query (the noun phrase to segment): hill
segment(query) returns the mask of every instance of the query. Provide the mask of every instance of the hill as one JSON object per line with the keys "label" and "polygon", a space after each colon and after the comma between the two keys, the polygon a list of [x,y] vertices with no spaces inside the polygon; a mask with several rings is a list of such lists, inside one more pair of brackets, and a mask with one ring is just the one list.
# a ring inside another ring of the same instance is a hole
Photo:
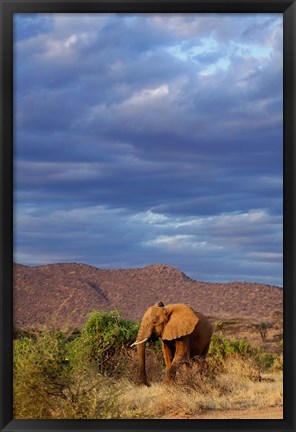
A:
{"label": "hill", "polygon": [[151,265],[143,268],[135,269],[104,270],[82,264],[53,264],[35,267],[30,267],[14,264],[14,325],[19,328],[38,327],[46,325],[54,325],[58,327],[81,327],[85,322],[89,313],[93,310],[107,310],[118,309],[122,311],[125,318],[140,320],[147,308],[160,300],[165,304],[182,302],[187,304],[209,316],[227,319],[234,317],[261,321],[269,318],[273,311],[282,311],[283,300],[281,288],[264,284],[244,282],[220,283],[210,283],[195,281],[188,277],[178,269],[164,265]]}

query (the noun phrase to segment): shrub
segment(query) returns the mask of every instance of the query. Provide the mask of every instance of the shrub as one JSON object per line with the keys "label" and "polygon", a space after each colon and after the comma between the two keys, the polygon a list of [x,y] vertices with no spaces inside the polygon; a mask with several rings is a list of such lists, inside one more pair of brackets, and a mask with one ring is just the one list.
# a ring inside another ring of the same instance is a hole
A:
{"label": "shrub", "polygon": [[102,312],[95,311],[91,313],[80,335],[70,342],[68,350],[69,357],[74,364],[88,362],[93,363],[97,370],[102,373],[112,373],[118,366],[118,361],[123,360],[125,350],[136,338],[139,326],[135,322],[122,319],[120,311]]}
{"label": "shrub", "polygon": [[273,327],[273,326],[271,323],[267,322],[261,322],[257,324],[254,324],[254,330],[258,331],[260,335],[263,342],[265,342],[267,338],[267,330]]}
{"label": "shrub", "polygon": [[74,363],[68,358],[68,344],[66,335],[59,332],[36,333],[33,337],[24,337],[14,341],[14,417],[35,419],[64,418],[82,419],[93,418],[106,418],[110,410],[116,410],[119,393],[114,390],[114,381],[101,375],[88,362]]}
{"label": "shrub", "polygon": [[237,354],[241,356],[248,356],[253,354],[254,349],[248,342],[243,339],[232,340],[224,339],[216,334],[215,333],[212,337],[210,346],[209,351],[209,356],[221,361],[225,360],[225,359],[233,354]]}
{"label": "shrub", "polygon": [[226,354],[237,354],[244,357],[248,356],[253,354],[254,350],[252,347],[246,340],[242,339],[238,339],[236,340],[227,340],[225,341],[226,347]]}
{"label": "shrub", "polygon": [[226,350],[224,342],[222,338],[216,334],[213,334],[210,345],[208,353],[209,356],[217,359],[222,361],[226,356]]}
{"label": "shrub", "polygon": [[281,357],[275,355],[275,354],[264,351],[258,347],[253,346],[249,344],[246,340],[242,339],[231,340],[223,339],[216,334],[214,334],[211,341],[209,352],[209,357],[214,359],[224,365],[226,360],[234,356],[238,356],[243,359],[252,361],[255,366],[262,372],[273,370],[280,370],[282,366],[282,362]]}
{"label": "shrub", "polygon": [[48,331],[17,334],[19,338],[14,341],[14,409],[16,418],[50,418],[54,417],[65,418],[99,418],[116,399],[116,395],[106,390],[113,386],[106,383],[107,378],[102,377],[101,372],[113,373],[113,378],[124,370],[129,367],[128,352],[125,347],[135,340],[138,329],[137,323],[123,320],[119,312],[93,312],[81,332],[70,336],[58,331]]}
{"label": "shrub", "polygon": [[43,332],[32,337],[24,337],[14,342],[14,407],[16,416],[34,418],[46,418],[50,416],[52,411],[51,402],[52,398],[58,396],[64,398],[64,390],[70,383],[69,371],[70,372],[69,364],[66,358],[66,338],[59,332]]}
{"label": "shrub", "polygon": [[275,359],[275,355],[274,355],[271,353],[266,352],[258,350],[258,351],[255,357],[256,361],[257,364],[261,371],[266,371],[272,369]]}

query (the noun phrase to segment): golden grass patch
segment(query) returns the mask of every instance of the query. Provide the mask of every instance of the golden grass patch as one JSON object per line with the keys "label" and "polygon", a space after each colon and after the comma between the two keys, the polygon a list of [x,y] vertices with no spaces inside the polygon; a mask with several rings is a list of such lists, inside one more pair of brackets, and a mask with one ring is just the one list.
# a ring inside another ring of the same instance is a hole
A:
{"label": "golden grass patch", "polygon": [[[165,385],[158,383],[153,384],[149,387],[138,386],[128,381],[121,380],[115,386],[124,390],[118,400],[117,408],[120,418],[177,418],[195,416],[206,411],[227,411],[243,409],[269,407],[282,405],[283,392],[282,373],[276,373],[261,376],[260,380],[255,378],[250,365],[246,366],[241,359],[233,359],[226,362],[224,371],[209,380],[207,376],[198,375],[197,371],[193,371],[191,385],[184,385],[184,377],[178,377],[176,384]],[[199,382],[195,385],[194,380],[198,377]],[[186,374],[191,374],[189,369]]]}

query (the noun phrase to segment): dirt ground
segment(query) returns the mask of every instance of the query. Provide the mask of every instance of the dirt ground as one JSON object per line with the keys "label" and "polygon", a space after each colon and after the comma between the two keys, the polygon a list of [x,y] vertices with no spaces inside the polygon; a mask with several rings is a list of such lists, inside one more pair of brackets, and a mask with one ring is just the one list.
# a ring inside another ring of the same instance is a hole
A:
{"label": "dirt ground", "polygon": [[206,413],[193,416],[191,415],[187,415],[175,417],[168,417],[171,418],[196,419],[283,419],[283,406],[274,406],[276,407],[257,408],[247,409],[243,410],[219,411],[206,412]]}

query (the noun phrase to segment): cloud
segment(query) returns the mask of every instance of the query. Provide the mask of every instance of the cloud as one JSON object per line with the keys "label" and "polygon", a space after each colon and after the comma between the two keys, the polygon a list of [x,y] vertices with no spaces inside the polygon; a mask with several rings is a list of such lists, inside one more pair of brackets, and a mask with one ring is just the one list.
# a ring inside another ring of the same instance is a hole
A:
{"label": "cloud", "polygon": [[15,35],[18,40],[23,40],[35,38],[40,34],[49,33],[53,30],[53,25],[52,20],[50,16],[46,14],[40,14],[36,13],[32,14],[28,13],[24,14],[18,13],[14,15],[14,25]]}
{"label": "cloud", "polygon": [[[15,176],[17,255],[26,263],[67,259],[109,266],[132,266],[166,261],[197,277],[223,279],[243,278],[281,282],[282,178],[282,91],[283,63],[282,42],[282,16],[278,14],[74,14],[19,14],[15,22]],[[274,262],[274,270],[269,268],[268,262]]]}
{"label": "cloud", "polygon": [[[235,280],[243,272],[245,280],[263,280],[267,283],[269,277],[279,282],[280,263],[282,254],[278,229],[282,222],[280,217],[271,215],[260,209],[244,213],[229,213],[208,217],[171,217],[150,211],[132,215],[127,209],[112,209],[102,206],[67,209],[56,209],[48,214],[46,209],[37,210],[33,207],[24,207],[19,211],[16,221],[17,232],[22,233],[15,238],[20,251],[16,256],[17,261],[21,259],[23,263],[31,263],[35,258],[37,245],[39,250],[37,264],[46,264],[50,255],[50,262],[67,261],[87,262],[100,267],[114,268],[114,263],[121,267],[134,267],[147,265],[152,262],[160,262],[176,266],[185,270],[188,275],[196,279],[209,280],[216,280],[212,273],[213,267],[224,273],[223,280]],[[254,279],[254,267],[257,271]],[[259,262],[261,267],[257,268]]]}

